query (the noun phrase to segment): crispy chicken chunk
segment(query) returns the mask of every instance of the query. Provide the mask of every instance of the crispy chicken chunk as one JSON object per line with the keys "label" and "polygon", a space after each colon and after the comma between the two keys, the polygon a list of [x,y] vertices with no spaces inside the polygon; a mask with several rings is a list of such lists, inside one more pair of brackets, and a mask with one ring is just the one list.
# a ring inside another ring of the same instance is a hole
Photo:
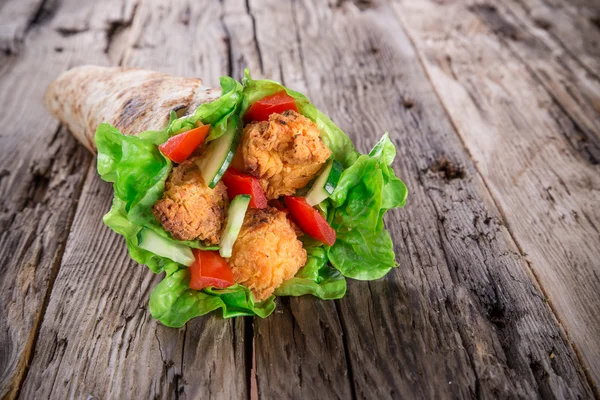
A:
{"label": "crispy chicken chunk", "polygon": [[332,151],[322,142],[317,125],[297,112],[289,110],[281,114],[272,114],[268,120],[249,124],[244,129],[242,141],[242,154],[246,171],[260,179],[263,188],[268,199],[276,198],[282,195],[291,195],[295,193],[296,189],[304,187],[319,171],[330,155]]}
{"label": "crispy chicken chunk", "polygon": [[220,181],[214,189],[210,189],[205,183],[198,168],[193,159],[189,159],[173,169],[167,180],[163,197],[153,207],[153,212],[155,216],[165,229],[170,232],[173,238],[180,240],[192,240],[199,239],[211,244],[218,244],[224,223],[225,210],[228,204],[226,188]]}
{"label": "crispy chicken chunk", "polygon": [[297,236],[292,224],[287,218],[286,213],[273,207],[262,209],[248,208],[243,225],[233,247],[229,263],[232,268],[235,282],[242,284],[249,288],[258,302],[267,298],[286,280],[291,279],[306,262],[307,254]]}

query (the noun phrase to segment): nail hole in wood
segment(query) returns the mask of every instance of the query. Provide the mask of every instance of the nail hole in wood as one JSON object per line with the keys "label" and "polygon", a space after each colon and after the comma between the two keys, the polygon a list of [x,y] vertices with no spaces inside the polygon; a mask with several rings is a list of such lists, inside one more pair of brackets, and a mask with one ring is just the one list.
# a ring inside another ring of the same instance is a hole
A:
{"label": "nail hole in wood", "polygon": [[439,175],[447,181],[465,178],[466,174],[464,170],[461,166],[457,165],[444,156],[440,156],[433,164],[428,170]]}
{"label": "nail hole in wood", "polygon": [[544,30],[548,30],[552,27],[552,23],[549,21],[545,19],[541,18],[537,18],[533,20],[536,26]]}

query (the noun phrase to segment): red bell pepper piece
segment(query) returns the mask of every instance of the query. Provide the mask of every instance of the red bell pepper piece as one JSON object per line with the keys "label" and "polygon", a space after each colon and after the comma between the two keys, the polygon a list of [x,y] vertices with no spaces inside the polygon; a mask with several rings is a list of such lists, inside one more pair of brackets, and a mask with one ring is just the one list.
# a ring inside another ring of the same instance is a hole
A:
{"label": "red bell pepper piece", "polygon": [[323,216],[315,209],[309,205],[303,197],[295,197],[285,196],[284,201],[294,220],[306,234],[327,245],[331,246],[335,243],[336,237],[336,232],[327,222]]}
{"label": "red bell pepper piece", "polygon": [[235,169],[230,167],[226,172],[222,178],[222,180],[227,188],[228,198],[232,199],[241,194],[247,194],[251,195],[249,206],[255,208],[267,208],[267,200],[263,190],[258,179],[252,176],[240,172]]}
{"label": "red bell pepper piece", "polygon": [[294,99],[283,90],[283,91],[274,94],[263,98],[254,102],[245,114],[244,118],[245,122],[258,121],[267,121],[270,115],[274,113],[281,113],[287,110],[293,110],[298,112],[298,110]]}
{"label": "red bell pepper piece", "polygon": [[160,151],[171,160],[177,163],[180,163],[184,161],[202,144],[208,133],[211,125],[203,125],[198,127],[171,137],[166,142],[159,146]]}
{"label": "red bell pepper piece", "polygon": [[207,251],[196,249],[192,249],[195,257],[195,262],[188,267],[191,274],[189,285],[190,289],[200,290],[207,287],[225,288],[234,284],[234,278],[231,268],[225,259],[221,257],[217,251]]}

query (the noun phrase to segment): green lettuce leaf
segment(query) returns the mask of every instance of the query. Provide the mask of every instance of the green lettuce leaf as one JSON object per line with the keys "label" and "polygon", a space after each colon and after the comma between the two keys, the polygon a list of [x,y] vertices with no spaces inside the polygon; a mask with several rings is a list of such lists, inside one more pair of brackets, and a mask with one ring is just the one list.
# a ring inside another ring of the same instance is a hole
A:
{"label": "green lettuce leaf", "polygon": [[327,254],[332,265],[340,271],[344,276],[362,280],[379,279],[396,266],[393,244],[388,232],[384,229],[383,218],[387,210],[405,205],[408,192],[406,186],[395,175],[390,165],[395,157],[396,149],[386,133],[369,154],[359,156],[355,163],[344,171],[334,192],[330,197],[329,204],[326,208],[328,221],[336,231],[337,237],[335,244],[327,249]]}
{"label": "green lettuce leaf", "polygon": [[97,169],[103,180],[113,183],[115,195],[125,203],[124,207],[130,221],[135,224],[140,225],[154,219],[150,209],[162,195],[166,179],[171,168],[171,161],[162,155],[157,146],[150,141],[137,137],[124,135],[117,129],[108,124],[104,123],[98,127],[95,138],[96,145],[98,149]]}
{"label": "green lettuce leaf", "polygon": [[171,121],[167,129],[169,136],[185,130],[188,130],[197,126],[197,122],[211,125],[211,129],[206,141],[211,141],[221,136],[226,132],[228,122],[233,114],[237,112],[240,103],[242,99],[242,85],[231,77],[220,77],[221,92],[221,96],[217,99],[211,102],[201,104],[192,115],[184,117]]}
{"label": "green lettuce leaf", "polygon": [[338,299],[344,296],[346,292],[346,281],[342,274],[337,270],[329,265],[326,250],[322,246],[307,249],[307,262],[305,266],[298,271],[294,278],[286,281],[275,291],[275,295],[280,296],[300,296],[310,294],[324,300]]}
{"label": "green lettuce leaf", "polygon": [[[162,155],[156,145],[143,138],[123,135],[120,131],[108,124],[101,124],[96,133],[95,139],[98,151],[97,169],[103,180],[113,183],[114,191],[113,205],[108,213],[104,216],[103,220],[107,226],[125,237],[130,257],[140,263],[146,265],[155,273],[159,273],[167,267],[173,268],[174,262],[168,259],[156,255],[139,247],[137,236],[141,229],[145,227],[153,230],[158,234],[171,241],[175,241],[170,235],[156,220],[152,212],[151,208],[162,196],[166,179],[171,168],[171,161]],[[198,241],[177,241],[193,248],[214,249],[214,247],[205,247]]]}
{"label": "green lettuce leaf", "polygon": [[166,277],[155,287],[150,296],[149,307],[152,316],[157,319],[164,325],[171,327],[181,327],[192,318],[206,314],[217,309],[221,309],[223,318],[242,316],[251,316],[255,315],[264,318],[271,314],[275,308],[274,295],[264,301],[255,303],[249,290],[243,286],[237,284],[224,289],[207,288],[200,291],[189,289],[189,270],[185,268],[177,271]]}

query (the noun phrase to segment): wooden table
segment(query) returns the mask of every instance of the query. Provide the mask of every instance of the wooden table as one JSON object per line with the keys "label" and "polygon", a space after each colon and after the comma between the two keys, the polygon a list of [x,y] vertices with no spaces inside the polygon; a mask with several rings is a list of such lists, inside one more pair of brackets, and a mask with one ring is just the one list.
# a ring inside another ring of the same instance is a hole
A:
{"label": "wooden table", "polygon": [[[34,399],[225,398],[306,399],[523,397],[594,398],[600,386],[600,2],[593,0],[509,0],[271,1],[0,0],[0,191],[0,397]],[[399,149],[394,167],[411,191],[406,208],[391,212],[387,219],[400,266],[383,279],[371,282],[350,281],[347,296],[339,301],[319,301],[309,297],[279,299],[277,311],[268,319],[201,317],[179,330],[160,326],[147,312],[148,294],[161,278],[128,259],[124,241],[100,222],[111,201],[111,187],[97,178],[94,159],[44,109],[41,99],[47,84],[65,69],[83,64],[136,66],[204,79],[207,85],[217,85],[220,74],[240,78],[245,66],[257,77],[270,77],[304,93],[343,128],[364,153],[386,129]]]}

